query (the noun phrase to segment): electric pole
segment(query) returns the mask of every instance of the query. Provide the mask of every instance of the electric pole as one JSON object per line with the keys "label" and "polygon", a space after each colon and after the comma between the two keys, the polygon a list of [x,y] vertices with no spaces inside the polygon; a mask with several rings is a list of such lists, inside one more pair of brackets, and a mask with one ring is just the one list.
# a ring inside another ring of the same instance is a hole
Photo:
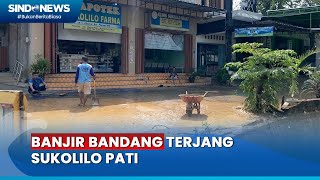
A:
{"label": "electric pole", "polygon": [[233,0],[224,0],[225,10],[226,10],[225,31],[225,43],[226,49],[225,47],[226,53],[226,61],[227,63],[232,61],[232,48],[233,30],[233,19],[232,15],[233,5]]}

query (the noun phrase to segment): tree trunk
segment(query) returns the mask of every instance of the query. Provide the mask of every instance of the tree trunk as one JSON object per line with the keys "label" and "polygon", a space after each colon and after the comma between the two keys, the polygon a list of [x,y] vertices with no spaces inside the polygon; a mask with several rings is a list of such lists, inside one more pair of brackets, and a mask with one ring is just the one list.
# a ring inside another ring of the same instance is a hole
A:
{"label": "tree trunk", "polygon": [[261,83],[259,83],[258,87],[257,85],[256,94],[256,110],[258,111],[262,111],[262,101],[261,97],[263,92],[263,84]]}
{"label": "tree trunk", "polygon": [[265,75],[263,75],[260,80],[257,84],[256,89],[256,110],[260,112],[264,111],[263,110],[262,99],[262,95],[264,90],[264,86],[263,88],[266,79],[269,78]]}
{"label": "tree trunk", "polygon": [[317,91],[316,98],[320,98],[320,89]]}

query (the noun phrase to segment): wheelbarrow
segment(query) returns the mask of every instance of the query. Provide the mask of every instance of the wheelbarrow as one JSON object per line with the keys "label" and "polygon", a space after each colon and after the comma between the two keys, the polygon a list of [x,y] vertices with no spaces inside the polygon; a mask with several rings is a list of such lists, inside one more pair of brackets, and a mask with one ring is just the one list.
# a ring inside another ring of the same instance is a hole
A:
{"label": "wheelbarrow", "polygon": [[188,92],[185,93],[187,94],[180,94],[179,96],[182,100],[182,101],[186,103],[186,113],[189,117],[191,116],[194,109],[196,109],[198,114],[200,114],[201,102],[204,98],[209,92],[210,91],[206,91],[204,95],[194,94],[188,94]]}

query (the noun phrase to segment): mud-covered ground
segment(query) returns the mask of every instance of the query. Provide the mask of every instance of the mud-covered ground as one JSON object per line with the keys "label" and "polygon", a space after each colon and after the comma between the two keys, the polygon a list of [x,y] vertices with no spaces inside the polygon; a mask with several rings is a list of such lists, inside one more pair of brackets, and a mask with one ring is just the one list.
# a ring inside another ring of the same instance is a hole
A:
{"label": "mud-covered ground", "polygon": [[[102,91],[98,92],[98,97],[100,101],[100,106],[91,106],[92,101],[89,99],[86,107],[78,107],[79,101],[75,93],[68,93],[65,97],[60,97],[56,94],[51,94],[47,97],[39,98],[28,98],[28,108],[27,112],[28,124],[28,128],[39,126],[59,130],[67,129],[94,130],[105,132],[126,132],[149,131],[161,128],[167,129],[184,128],[197,128],[205,126],[224,128],[238,128],[255,121],[256,117],[240,109],[245,98],[236,94],[236,90],[231,88],[223,87],[173,88],[164,87],[160,88],[137,90],[116,90]],[[195,110],[193,115],[189,118],[185,113],[185,103],[179,98],[178,94],[183,94],[187,91],[193,93],[204,94],[205,91],[215,91],[208,94],[201,104],[201,114],[197,115]]]}

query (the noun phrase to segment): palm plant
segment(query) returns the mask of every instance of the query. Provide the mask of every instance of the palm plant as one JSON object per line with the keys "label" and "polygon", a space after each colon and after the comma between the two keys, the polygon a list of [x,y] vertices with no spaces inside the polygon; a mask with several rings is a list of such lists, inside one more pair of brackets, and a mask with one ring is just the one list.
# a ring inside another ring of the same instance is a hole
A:
{"label": "palm plant", "polygon": [[[261,47],[264,44],[256,43],[242,43],[233,45],[234,53],[243,53],[250,54],[250,57],[245,58],[243,62],[234,62],[226,64],[226,67],[237,68],[236,76],[242,80],[240,87],[247,96],[244,106],[246,110],[259,113],[263,113],[269,111],[271,111],[275,108],[279,107],[278,92],[281,90],[288,90],[291,97],[298,93],[298,85],[297,78],[300,72],[309,73],[314,69],[309,66],[302,66],[302,63],[311,55],[318,51],[310,51],[299,57],[296,52],[292,50],[273,50]],[[234,81],[234,76],[230,79]]]}
{"label": "palm plant", "polygon": [[301,96],[307,97],[309,95],[315,96],[316,98],[320,98],[320,71],[316,71],[316,72],[310,75],[310,79],[306,80],[302,88]]}

